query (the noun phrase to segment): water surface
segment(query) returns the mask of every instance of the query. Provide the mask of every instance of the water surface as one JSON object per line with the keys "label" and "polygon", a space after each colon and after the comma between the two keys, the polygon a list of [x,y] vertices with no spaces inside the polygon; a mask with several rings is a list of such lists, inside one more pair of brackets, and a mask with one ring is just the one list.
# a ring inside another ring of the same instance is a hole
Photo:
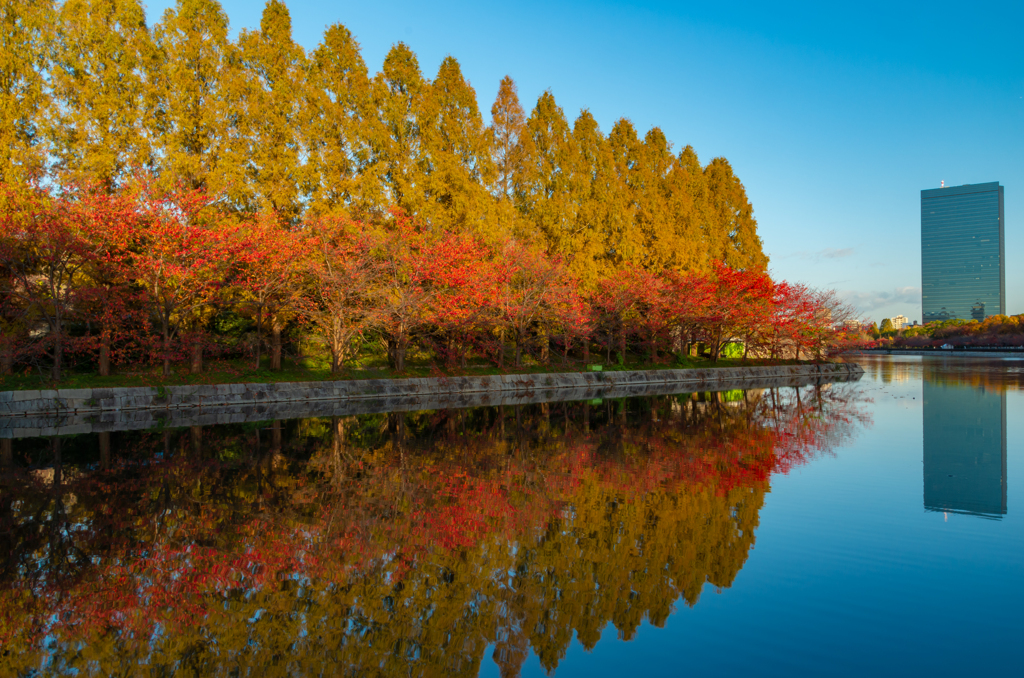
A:
{"label": "water surface", "polygon": [[382,413],[17,440],[5,443],[0,491],[0,675],[624,675],[644,670],[662,674],[960,675],[986,668],[1015,671],[1023,661],[1024,543],[1020,506],[1024,365],[1020,360],[864,357],[865,377],[859,382],[466,409]]}

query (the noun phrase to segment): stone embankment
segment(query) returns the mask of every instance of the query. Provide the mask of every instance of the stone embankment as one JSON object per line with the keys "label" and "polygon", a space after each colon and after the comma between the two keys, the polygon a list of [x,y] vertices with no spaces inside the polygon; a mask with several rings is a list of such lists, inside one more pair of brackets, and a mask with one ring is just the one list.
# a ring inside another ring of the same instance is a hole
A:
{"label": "stone embankment", "polygon": [[341,416],[373,412],[406,411],[638,396],[740,388],[768,388],[860,379],[864,369],[853,363],[838,364],[709,369],[568,373],[467,377],[288,383],[169,386],[165,387],[72,389],[0,392],[0,438],[77,434],[103,431],[220,424],[320,416]]}

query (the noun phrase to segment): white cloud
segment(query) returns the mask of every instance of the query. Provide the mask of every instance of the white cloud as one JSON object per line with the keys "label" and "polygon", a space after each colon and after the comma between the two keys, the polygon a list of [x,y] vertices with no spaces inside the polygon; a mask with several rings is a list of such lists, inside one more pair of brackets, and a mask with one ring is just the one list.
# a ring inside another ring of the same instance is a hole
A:
{"label": "white cloud", "polygon": [[879,309],[896,305],[907,305],[918,307],[921,301],[921,287],[898,287],[891,291],[883,291],[861,292],[849,290],[840,291],[840,296],[857,308],[859,313],[868,314]]}
{"label": "white cloud", "polygon": [[816,251],[802,251],[780,257],[784,259],[791,258],[796,258],[818,262],[825,260],[831,260],[845,258],[853,255],[855,251],[853,247],[841,248],[830,248],[832,247]]}

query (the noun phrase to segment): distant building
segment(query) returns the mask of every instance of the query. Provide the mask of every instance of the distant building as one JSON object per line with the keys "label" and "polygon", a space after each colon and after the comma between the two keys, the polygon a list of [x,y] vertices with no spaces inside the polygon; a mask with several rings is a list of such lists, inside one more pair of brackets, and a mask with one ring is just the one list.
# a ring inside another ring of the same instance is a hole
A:
{"label": "distant building", "polygon": [[902,315],[898,315],[890,319],[890,320],[895,330],[901,330],[910,323],[909,322],[908,318]]}
{"label": "distant building", "polygon": [[951,319],[978,320],[1005,312],[1004,188],[997,182],[921,190],[922,300],[923,323]]}

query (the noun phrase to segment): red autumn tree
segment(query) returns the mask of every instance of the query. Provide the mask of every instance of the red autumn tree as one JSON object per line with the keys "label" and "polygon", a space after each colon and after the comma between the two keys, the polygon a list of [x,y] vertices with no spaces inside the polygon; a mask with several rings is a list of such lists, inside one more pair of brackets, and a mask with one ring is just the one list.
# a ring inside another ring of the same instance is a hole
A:
{"label": "red autumn tree", "polygon": [[647,280],[647,273],[638,268],[627,268],[616,271],[610,276],[600,280],[596,290],[591,296],[590,304],[593,325],[598,333],[598,340],[606,352],[606,362],[610,363],[613,347],[618,346],[621,361],[625,360],[628,333],[631,319],[636,318],[636,311],[643,301],[644,293],[644,285]]}
{"label": "red autumn tree", "polygon": [[497,265],[500,277],[497,301],[497,314],[499,327],[508,332],[515,344],[515,367],[522,366],[522,351],[539,340],[535,329],[540,327],[545,334],[555,328],[567,333],[581,335],[586,333],[587,325],[584,303],[578,292],[578,285],[561,262],[516,241],[510,241],[501,251]]}
{"label": "red autumn tree", "polygon": [[[125,211],[123,202],[118,198],[85,190],[68,190],[53,196],[41,190],[18,191],[6,186],[0,190],[0,265],[3,270],[5,303],[19,305],[29,318],[44,322],[47,328],[45,339],[51,358],[51,376],[54,381],[61,380],[67,343],[67,324],[78,299],[93,282],[89,275],[90,267],[98,261],[101,246],[94,236],[101,226],[121,222]],[[4,344],[13,344],[11,337]]]}
{"label": "red autumn tree", "polygon": [[755,314],[771,295],[771,279],[765,274],[755,270],[743,271],[730,268],[720,263],[716,263],[702,294],[702,303],[697,315],[696,325],[701,336],[710,348],[712,360],[717,360],[725,343],[742,339],[749,333],[753,333]]}
{"label": "red autumn tree", "polygon": [[301,232],[290,229],[274,214],[262,213],[254,220],[245,225],[241,237],[237,274],[234,285],[238,295],[239,309],[254,319],[256,325],[255,368],[259,368],[266,329],[271,333],[270,356],[271,370],[282,369],[282,331],[287,322],[301,313],[307,302],[302,285],[304,267],[308,265],[308,253],[303,246],[308,240]]}
{"label": "red autumn tree", "polygon": [[325,336],[331,356],[331,373],[337,373],[358,350],[358,341],[371,326],[370,287],[375,277],[375,268],[370,240],[362,231],[362,225],[332,217],[323,217],[306,224],[304,249],[309,253],[306,259],[312,294],[312,302],[307,312],[313,322]]}
{"label": "red autumn tree", "polygon": [[449,367],[458,364],[465,367],[467,356],[472,346],[481,343],[481,338],[489,332],[496,322],[495,312],[499,286],[499,276],[490,251],[473,236],[446,233],[429,247],[429,256],[425,257],[423,271],[424,282],[430,286],[432,294],[431,322],[436,330],[435,352],[442,356]]}
{"label": "red autumn tree", "polygon": [[201,340],[202,326],[212,306],[220,301],[231,280],[242,249],[239,225],[216,207],[217,200],[202,191],[178,188],[161,192],[145,182],[135,195],[136,217],[115,225],[109,236],[114,247],[110,259],[120,267],[123,278],[145,290],[147,301],[161,337],[160,356],[165,377],[169,375],[171,362],[175,355],[174,344],[185,333],[191,340],[191,370],[198,373],[202,368],[203,346]]}
{"label": "red autumn tree", "polygon": [[427,283],[426,272],[433,252],[430,237],[409,217],[396,211],[385,228],[375,234],[371,251],[374,275],[369,291],[373,322],[382,335],[387,345],[389,361],[396,371],[404,371],[408,349],[413,339],[428,327],[434,301],[433,292]]}

